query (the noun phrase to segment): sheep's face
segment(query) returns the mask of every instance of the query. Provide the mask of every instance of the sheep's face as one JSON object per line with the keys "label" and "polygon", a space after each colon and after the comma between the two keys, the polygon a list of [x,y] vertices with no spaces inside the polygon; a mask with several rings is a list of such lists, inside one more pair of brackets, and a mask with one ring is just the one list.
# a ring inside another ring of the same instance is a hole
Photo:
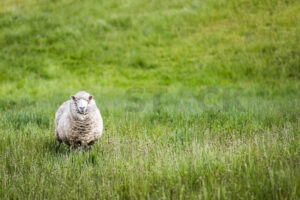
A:
{"label": "sheep's face", "polygon": [[77,113],[81,114],[85,114],[87,112],[88,106],[93,97],[91,96],[90,96],[87,98],[81,97],[79,98],[75,96],[71,96],[71,98],[75,105]]}

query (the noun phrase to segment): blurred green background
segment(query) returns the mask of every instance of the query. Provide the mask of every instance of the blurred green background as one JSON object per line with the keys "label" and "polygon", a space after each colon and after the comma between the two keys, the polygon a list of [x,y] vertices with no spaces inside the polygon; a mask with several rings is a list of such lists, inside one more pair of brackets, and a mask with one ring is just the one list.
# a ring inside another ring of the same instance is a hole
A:
{"label": "blurred green background", "polygon": [[40,96],[54,94],[58,91],[75,92],[80,88],[97,92],[105,88],[152,87],[178,88],[182,87],[195,88],[204,86],[257,87],[291,87],[297,90],[300,73],[299,60],[299,3],[295,1],[280,1],[276,0],[254,1],[243,0],[181,1],[75,1],[68,0],[58,1],[42,1],[28,0],[24,1],[10,0],[1,0],[0,35],[1,55],[0,68],[1,93],[5,95],[24,95]]}

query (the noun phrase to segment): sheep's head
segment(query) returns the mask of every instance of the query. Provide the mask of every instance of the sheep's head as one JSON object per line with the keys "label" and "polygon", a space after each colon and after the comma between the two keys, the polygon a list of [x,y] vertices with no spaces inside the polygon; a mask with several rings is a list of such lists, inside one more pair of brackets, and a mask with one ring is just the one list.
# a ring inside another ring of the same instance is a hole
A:
{"label": "sheep's head", "polygon": [[82,91],[81,91],[72,96],[71,95],[72,108],[74,112],[75,110],[74,114],[78,114],[83,115],[87,113],[88,112],[91,105],[94,104],[93,95],[92,97],[89,93]]}

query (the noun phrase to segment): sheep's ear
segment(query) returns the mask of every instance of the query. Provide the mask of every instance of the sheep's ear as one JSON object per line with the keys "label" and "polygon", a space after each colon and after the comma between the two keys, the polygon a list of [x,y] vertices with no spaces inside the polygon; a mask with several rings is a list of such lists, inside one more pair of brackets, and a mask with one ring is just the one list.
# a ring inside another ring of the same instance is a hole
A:
{"label": "sheep's ear", "polygon": [[93,96],[89,96],[89,100],[90,102],[93,98]]}
{"label": "sheep's ear", "polygon": [[73,101],[77,101],[76,100],[75,96],[71,96],[71,98]]}

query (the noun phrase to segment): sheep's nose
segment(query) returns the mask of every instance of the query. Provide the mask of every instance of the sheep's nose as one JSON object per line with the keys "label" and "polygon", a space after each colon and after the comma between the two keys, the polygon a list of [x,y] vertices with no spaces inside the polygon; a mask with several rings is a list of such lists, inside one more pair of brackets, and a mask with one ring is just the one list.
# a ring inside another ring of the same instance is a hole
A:
{"label": "sheep's nose", "polygon": [[78,108],[82,111],[84,111],[85,107],[80,107]]}

